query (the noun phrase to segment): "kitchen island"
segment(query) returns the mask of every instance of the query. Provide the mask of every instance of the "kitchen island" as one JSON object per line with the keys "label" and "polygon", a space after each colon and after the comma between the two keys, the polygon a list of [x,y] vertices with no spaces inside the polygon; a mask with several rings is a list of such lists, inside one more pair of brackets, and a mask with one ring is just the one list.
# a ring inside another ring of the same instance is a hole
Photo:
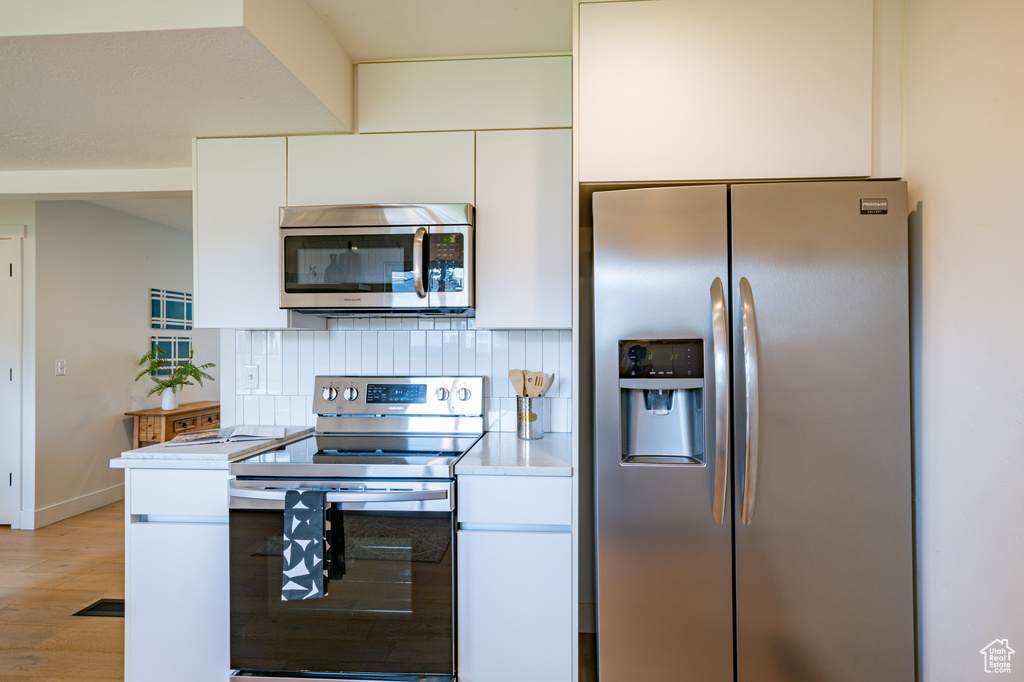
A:
{"label": "kitchen island", "polygon": [[[549,434],[536,441],[519,441],[513,433],[491,433],[486,435],[456,463],[457,497],[459,678],[462,682],[520,680],[567,682],[573,679],[574,652],[572,572],[572,478],[570,434]],[[126,469],[125,680],[133,681],[187,680],[226,682],[229,676],[228,482],[230,464],[305,438],[313,429],[294,426],[281,440],[189,446],[156,445],[126,452],[110,466]]]}
{"label": "kitchen island", "polygon": [[312,427],[288,427],[282,439],[175,446],[160,444],[128,451],[111,461],[110,467],[125,469],[125,678],[127,682],[227,681],[229,668],[228,497],[229,466],[232,462],[297,441],[312,432]]}

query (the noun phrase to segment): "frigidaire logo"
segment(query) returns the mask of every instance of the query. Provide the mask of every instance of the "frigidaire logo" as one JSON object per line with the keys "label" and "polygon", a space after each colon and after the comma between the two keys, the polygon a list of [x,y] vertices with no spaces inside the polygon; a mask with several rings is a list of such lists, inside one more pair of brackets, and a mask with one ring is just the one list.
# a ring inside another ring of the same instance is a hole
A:
{"label": "frigidaire logo", "polygon": [[860,199],[860,214],[887,214],[888,208],[888,199]]}
{"label": "frigidaire logo", "polygon": [[361,301],[361,298],[343,298],[344,301],[349,302],[357,302]]}

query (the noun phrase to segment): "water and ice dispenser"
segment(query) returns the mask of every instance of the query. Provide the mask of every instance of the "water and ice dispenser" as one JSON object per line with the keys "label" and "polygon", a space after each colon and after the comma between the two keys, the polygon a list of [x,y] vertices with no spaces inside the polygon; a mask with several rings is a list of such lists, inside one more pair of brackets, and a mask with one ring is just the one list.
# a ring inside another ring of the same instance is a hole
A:
{"label": "water and ice dispenser", "polygon": [[702,465],[706,463],[705,440],[705,395],[703,339],[684,339],[680,340],[624,340],[619,342],[620,427],[622,438],[621,464]]}

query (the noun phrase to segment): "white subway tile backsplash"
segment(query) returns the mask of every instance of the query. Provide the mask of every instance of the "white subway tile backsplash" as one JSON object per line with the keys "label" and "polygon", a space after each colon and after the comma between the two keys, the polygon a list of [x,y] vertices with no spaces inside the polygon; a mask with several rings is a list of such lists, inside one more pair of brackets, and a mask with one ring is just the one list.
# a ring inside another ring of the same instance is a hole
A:
{"label": "white subway tile backsplash", "polygon": [[314,341],[313,332],[309,331],[298,331],[298,365],[299,369],[298,380],[298,387],[300,392],[304,394],[307,392],[311,395],[315,378],[314,365]]}
{"label": "white subway tile backsplash", "polygon": [[432,330],[426,332],[427,339],[426,358],[426,374],[430,376],[438,376],[443,374],[443,331]]}
{"label": "white subway tile backsplash", "polygon": [[531,371],[541,371],[543,364],[543,332],[540,330],[531,330],[526,332],[526,357],[523,369]]}
{"label": "white subway tile backsplash", "polygon": [[346,374],[346,350],[347,346],[345,333],[340,331],[332,331],[330,334],[330,366],[329,373],[333,375],[341,375]]}
{"label": "white subway tile backsplash", "polygon": [[458,333],[459,347],[459,353],[458,374],[465,376],[477,375],[476,364],[476,335],[475,331],[463,330],[454,333]]}
{"label": "white subway tile backsplash", "polygon": [[[445,318],[387,317],[383,318],[335,318],[328,321],[328,331],[282,330],[238,330],[223,336],[221,363],[230,363],[234,370],[224,400],[233,395],[232,410],[223,410],[224,423],[316,425],[311,403],[314,378],[317,374],[441,375],[480,375],[485,377],[485,417],[488,430],[514,431],[516,426],[516,401],[508,379],[509,367],[556,373],[556,380],[547,397],[547,431],[568,431],[571,427],[572,399],[572,335],[570,330],[477,330],[471,318]],[[260,388],[251,391],[244,386],[246,364],[258,366]]]}
{"label": "white subway tile backsplash", "polygon": [[291,402],[289,396],[275,396],[274,400],[275,412],[275,425],[286,426],[292,424],[291,413]]}
{"label": "white subway tile backsplash", "polygon": [[394,365],[395,365],[394,346],[395,331],[384,331],[376,332],[377,339],[376,348],[377,374],[386,376],[395,374]]}
{"label": "white subway tile backsplash", "polygon": [[361,339],[361,349],[362,353],[360,374],[373,375],[378,374],[377,347],[378,331],[360,331]]}
{"label": "white subway tile backsplash", "polygon": [[491,367],[491,380],[490,396],[495,397],[505,397],[513,395],[508,376],[508,372],[510,368],[509,347],[509,330],[492,330],[491,335],[492,346]]}
{"label": "white subway tile backsplash", "polygon": [[571,330],[559,330],[559,372],[554,379],[557,386],[557,391],[556,395],[562,397],[572,397],[573,372],[572,335]]}
{"label": "white subway tile backsplash", "polygon": [[267,345],[266,341],[267,337],[267,331],[263,330],[252,330],[252,352],[254,356],[265,355],[267,352]]}
{"label": "white subway tile backsplash", "polygon": [[235,349],[236,353],[241,353],[250,354],[252,350],[251,341],[251,332],[247,330],[236,330],[235,335],[236,341],[236,345]]}
{"label": "white subway tile backsplash", "polygon": [[282,394],[287,395],[296,395],[300,393],[298,379],[298,332],[293,330],[287,330],[282,333]]}
{"label": "white subway tile backsplash", "polygon": [[345,373],[351,375],[356,375],[365,373],[362,368],[362,332],[358,331],[344,331],[345,343]]}
{"label": "white subway tile backsplash", "polygon": [[[559,363],[560,359],[559,334],[559,330],[544,330],[542,333],[543,340],[542,357],[542,370],[546,375],[555,374],[556,378],[560,375],[560,368]],[[547,393],[547,397],[558,397],[557,385],[553,384]]]}
{"label": "white subway tile backsplash", "polygon": [[442,356],[443,358],[441,374],[448,376],[460,374],[460,345],[459,332],[452,330],[445,330],[441,332],[442,340]]}
{"label": "white subway tile backsplash", "polygon": [[274,396],[259,396],[259,413],[258,415],[259,423],[265,425],[275,425],[275,406],[276,401]]}
{"label": "white subway tile backsplash", "polygon": [[423,330],[414,330],[410,332],[410,375],[415,376],[426,375],[426,336],[427,332]]}
{"label": "white subway tile backsplash", "polygon": [[[283,394],[283,355],[279,352],[275,354],[269,354],[266,356],[267,368],[267,394],[278,395]],[[280,352],[280,345],[278,349]]]}
{"label": "white subway tile backsplash", "polygon": [[410,364],[410,340],[411,332],[407,330],[394,331],[394,343],[393,352],[394,364],[393,368],[396,376],[411,375]]}
{"label": "white subway tile backsplash", "polygon": [[289,397],[290,405],[290,416],[291,420],[290,424],[297,425],[305,424],[307,420],[306,410],[307,406],[305,397],[300,395]]}
{"label": "white subway tile backsplash", "polygon": [[508,369],[528,369],[526,365],[526,331],[520,330],[510,330],[508,333]]}
{"label": "white subway tile backsplash", "polygon": [[314,331],[314,371],[316,375],[325,375],[330,373],[331,369],[330,344],[330,331]]}
{"label": "white subway tile backsplash", "polygon": [[242,423],[248,425],[259,425],[264,423],[260,421],[259,402],[259,396],[245,396],[243,403],[243,419]]}

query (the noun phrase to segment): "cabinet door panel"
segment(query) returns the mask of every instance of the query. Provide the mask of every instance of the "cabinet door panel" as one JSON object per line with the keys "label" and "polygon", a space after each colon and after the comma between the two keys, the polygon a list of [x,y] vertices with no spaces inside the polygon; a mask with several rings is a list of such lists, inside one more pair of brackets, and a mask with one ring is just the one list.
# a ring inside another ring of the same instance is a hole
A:
{"label": "cabinet door panel", "polygon": [[460,682],[566,682],[572,679],[572,609],[572,590],[571,533],[553,533],[483,531],[458,531],[458,642]]}
{"label": "cabinet door panel", "polygon": [[583,182],[862,176],[871,173],[873,10],[872,0],[759,2],[755,0],[722,0],[700,3],[683,0],[585,3],[580,5],[579,91],[580,175]]}
{"label": "cabinet door panel", "polygon": [[472,132],[445,132],[441,133],[401,133],[397,134],[308,136],[288,138],[288,206],[373,203],[474,203],[474,137]]}
{"label": "cabinet door panel", "polygon": [[280,309],[278,237],[278,209],[286,202],[286,141],[284,137],[270,138],[203,139],[196,142],[196,213],[194,218],[195,284],[195,326],[222,328],[282,328],[288,325],[288,313]]}
{"label": "cabinet door panel", "polygon": [[477,268],[476,323],[478,328],[570,328],[572,320],[571,298],[572,294],[572,135],[569,129],[549,130],[489,131],[477,133]]}
{"label": "cabinet door panel", "polygon": [[228,524],[136,523],[128,525],[130,580],[126,609],[127,680],[150,682],[179,682],[186,679],[195,682],[222,682],[227,679],[229,638]]}

